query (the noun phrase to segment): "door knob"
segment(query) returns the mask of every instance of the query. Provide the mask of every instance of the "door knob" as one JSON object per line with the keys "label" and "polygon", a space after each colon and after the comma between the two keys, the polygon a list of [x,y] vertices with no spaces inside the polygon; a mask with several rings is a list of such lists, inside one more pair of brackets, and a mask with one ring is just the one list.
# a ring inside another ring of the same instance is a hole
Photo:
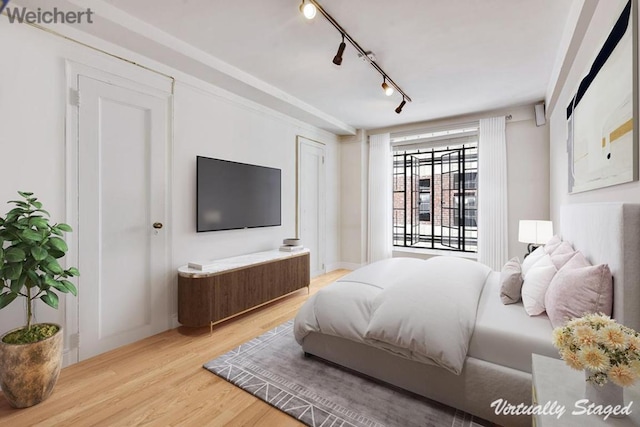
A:
{"label": "door knob", "polygon": [[163,224],[159,222],[155,222],[153,225],[153,228],[156,229],[161,229],[163,228]]}

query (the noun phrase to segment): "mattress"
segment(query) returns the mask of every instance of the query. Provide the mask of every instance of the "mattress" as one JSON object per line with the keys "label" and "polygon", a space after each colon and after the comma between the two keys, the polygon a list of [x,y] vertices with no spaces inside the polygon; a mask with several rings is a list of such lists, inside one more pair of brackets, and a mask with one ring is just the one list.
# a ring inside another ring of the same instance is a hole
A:
{"label": "mattress", "polygon": [[552,326],[546,314],[535,316],[529,316],[525,311],[521,302],[515,304],[503,305],[500,299],[500,272],[492,272],[488,279],[480,298],[474,332],[471,339],[467,356],[526,372],[531,374],[531,354],[535,353],[559,359],[559,354],[552,344]]}

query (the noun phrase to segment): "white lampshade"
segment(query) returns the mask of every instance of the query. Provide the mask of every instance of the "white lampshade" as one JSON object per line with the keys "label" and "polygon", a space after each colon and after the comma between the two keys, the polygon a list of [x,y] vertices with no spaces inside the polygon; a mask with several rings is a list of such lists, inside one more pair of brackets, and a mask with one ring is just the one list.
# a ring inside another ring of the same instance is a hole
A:
{"label": "white lampshade", "polygon": [[543,244],[553,237],[553,225],[552,221],[526,220],[520,220],[519,225],[519,241],[525,243],[538,244]]}

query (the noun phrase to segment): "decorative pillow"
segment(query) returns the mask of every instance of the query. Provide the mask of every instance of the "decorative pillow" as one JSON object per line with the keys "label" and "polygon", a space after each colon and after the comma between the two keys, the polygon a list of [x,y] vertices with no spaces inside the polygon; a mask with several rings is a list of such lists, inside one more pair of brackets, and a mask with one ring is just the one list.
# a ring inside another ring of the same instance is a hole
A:
{"label": "decorative pillow", "polygon": [[555,235],[544,245],[545,251],[545,252],[549,254],[553,252],[562,242],[561,238],[559,236]]}
{"label": "decorative pillow", "polygon": [[592,265],[580,251],[576,251],[573,257],[568,260],[562,268],[572,269],[574,268],[587,267]]}
{"label": "decorative pillow", "polygon": [[545,305],[548,316],[554,328],[562,326],[570,319],[582,316],[587,313],[603,313],[611,316],[613,301],[613,279],[608,265],[572,267],[567,263],[553,278],[545,296]]}
{"label": "decorative pillow", "polygon": [[574,253],[576,252],[573,247],[569,242],[562,242],[558,245],[551,251],[546,252],[550,255],[556,255],[570,253]]}
{"label": "decorative pillow", "polygon": [[516,303],[520,300],[522,284],[523,283],[521,266],[518,258],[514,257],[506,263],[502,269],[500,281],[501,281],[501,292],[500,296],[502,303],[506,305]]}
{"label": "decorative pillow", "polygon": [[558,250],[551,255],[550,256],[553,263],[557,270],[559,270],[565,265],[576,255],[577,251],[570,252],[566,253],[562,253],[558,254]]}
{"label": "decorative pillow", "polygon": [[522,265],[522,273],[525,278],[529,269],[538,261],[545,256],[544,247],[541,246],[536,249],[523,260]]}
{"label": "decorative pillow", "polygon": [[536,262],[526,274],[522,288],[522,299],[525,310],[529,316],[533,316],[541,314],[545,311],[545,295],[552,280],[557,271],[549,255],[545,254],[542,259]]}

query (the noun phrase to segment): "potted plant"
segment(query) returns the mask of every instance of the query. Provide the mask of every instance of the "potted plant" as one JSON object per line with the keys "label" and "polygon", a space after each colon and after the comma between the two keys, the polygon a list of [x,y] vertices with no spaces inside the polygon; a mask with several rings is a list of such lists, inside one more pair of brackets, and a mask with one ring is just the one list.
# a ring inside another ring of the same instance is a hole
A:
{"label": "potted plant", "polygon": [[62,223],[50,224],[48,213],[32,193],[18,192],[23,200],[14,200],[7,202],[16,205],[4,217],[0,217],[0,310],[16,300],[26,299],[26,326],[8,332],[0,338],[0,385],[11,406],[18,408],[33,406],[49,397],[57,380],[61,368],[63,336],[62,327],[55,324],[33,324],[34,306],[37,299],[57,310],[59,301],[57,292],[77,294],[76,288],[67,278],[80,275],[76,268],[63,269],[58,260],[66,254],[68,247],[62,237],[64,232],[72,231],[70,226]]}

